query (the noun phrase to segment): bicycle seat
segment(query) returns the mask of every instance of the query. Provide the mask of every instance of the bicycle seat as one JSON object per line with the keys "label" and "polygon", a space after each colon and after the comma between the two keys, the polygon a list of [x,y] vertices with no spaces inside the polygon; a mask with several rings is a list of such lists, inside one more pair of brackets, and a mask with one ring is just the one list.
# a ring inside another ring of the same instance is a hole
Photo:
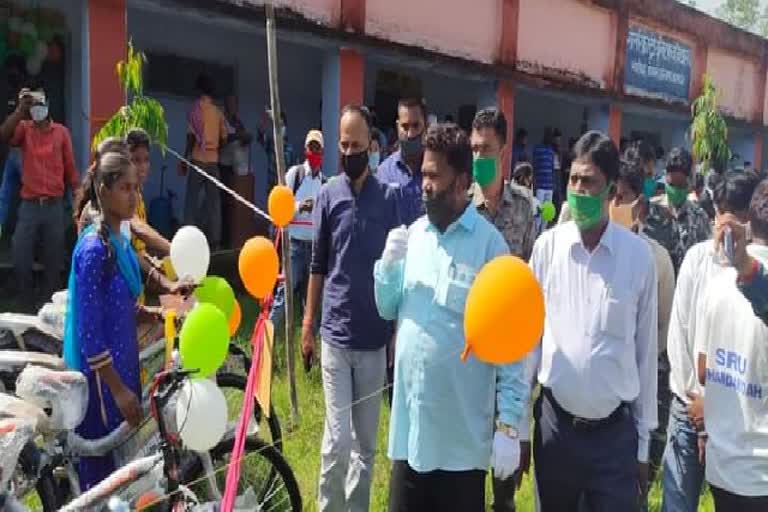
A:
{"label": "bicycle seat", "polygon": [[50,411],[50,427],[55,430],[71,430],[78,426],[82,421],[86,412],[88,400],[87,378],[81,373],[76,371],[54,370],[37,366],[28,366],[20,374],[16,383],[16,394],[21,398],[37,405],[42,408]]}
{"label": "bicycle seat", "polygon": [[24,447],[35,436],[35,429],[33,423],[27,419],[16,417],[10,418],[0,419],[0,492],[3,492],[7,487],[16,467],[19,455]]}
{"label": "bicycle seat", "polygon": [[14,350],[0,350],[0,372],[14,373],[18,374],[29,365],[33,365],[58,370],[65,370],[65,365],[64,360],[54,355],[37,352],[29,352]]}

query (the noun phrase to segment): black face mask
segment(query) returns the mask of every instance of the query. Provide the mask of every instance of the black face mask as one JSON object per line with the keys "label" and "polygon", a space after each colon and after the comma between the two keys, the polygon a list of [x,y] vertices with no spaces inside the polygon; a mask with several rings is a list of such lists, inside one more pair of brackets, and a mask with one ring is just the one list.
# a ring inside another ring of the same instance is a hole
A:
{"label": "black face mask", "polygon": [[428,218],[432,224],[438,227],[445,227],[445,224],[455,215],[453,204],[451,203],[450,196],[454,191],[456,184],[456,179],[450,185],[442,191],[430,194],[426,190],[422,194],[422,198]]}
{"label": "black face mask", "polygon": [[359,178],[368,167],[369,158],[367,149],[360,152],[348,155],[341,155],[341,163],[343,171],[349,178],[352,182]]}

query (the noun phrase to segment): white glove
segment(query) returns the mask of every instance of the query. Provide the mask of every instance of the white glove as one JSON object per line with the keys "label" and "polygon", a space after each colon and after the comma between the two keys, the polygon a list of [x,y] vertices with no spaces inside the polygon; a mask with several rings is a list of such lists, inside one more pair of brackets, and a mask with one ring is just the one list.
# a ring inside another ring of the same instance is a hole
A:
{"label": "white glove", "polygon": [[492,464],[495,478],[505,480],[513,476],[520,463],[520,444],[519,439],[513,438],[501,432],[496,432],[494,436],[492,451]]}
{"label": "white glove", "polygon": [[401,225],[402,226],[392,229],[388,234],[384,250],[381,257],[382,262],[384,266],[390,266],[406,257],[408,238],[408,231],[406,227]]}

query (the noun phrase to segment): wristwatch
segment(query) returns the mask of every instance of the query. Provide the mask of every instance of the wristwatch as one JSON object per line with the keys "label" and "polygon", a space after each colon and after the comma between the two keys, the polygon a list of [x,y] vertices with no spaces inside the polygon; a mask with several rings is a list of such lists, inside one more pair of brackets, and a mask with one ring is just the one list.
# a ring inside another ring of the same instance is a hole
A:
{"label": "wristwatch", "polygon": [[519,435],[518,430],[516,427],[505,423],[497,419],[496,426],[496,431],[500,432],[513,439],[517,439]]}

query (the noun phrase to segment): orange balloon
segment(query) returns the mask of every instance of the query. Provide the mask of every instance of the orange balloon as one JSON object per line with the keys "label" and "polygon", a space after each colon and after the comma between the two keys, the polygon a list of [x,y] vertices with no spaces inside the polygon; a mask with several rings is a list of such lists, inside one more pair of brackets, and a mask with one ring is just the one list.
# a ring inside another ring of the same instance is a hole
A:
{"label": "orange balloon", "polygon": [[145,510],[156,504],[160,503],[161,497],[157,492],[151,491],[140,496],[136,502],[135,507],[136,510],[139,511]]}
{"label": "orange balloon", "polygon": [[242,319],[242,313],[241,308],[238,301],[235,299],[234,307],[233,311],[230,317],[229,322],[230,335],[233,337],[238,330]]}
{"label": "orange balloon", "polygon": [[269,214],[276,226],[281,227],[287,226],[293,218],[295,211],[295,201],[293,192],[286,186],[280,185],[274,187],[269,195],[268,202],[268,208]]}
{"label": "orange balloon", "polygon": [[272,242],[265,237],[257,236],[247,241],[240,252],[238,265],[241,278],[246,289],[251,295],[258,299],[262,299],[272,292],[279,272],[279,262],[277,252]]}
{"label": "orange balloon", "polygon": [[544,303],[543,292],[532,271],[524,261],[514,256],[505,255],[496,258],[486,264],[478,274],[468,294],[465,309],[464,325],[465,335],[465,350],[461,359],[465,360],[471,351],[481,361],[494,364],[507,364],[522,360],[540,341],[544,326]]}

